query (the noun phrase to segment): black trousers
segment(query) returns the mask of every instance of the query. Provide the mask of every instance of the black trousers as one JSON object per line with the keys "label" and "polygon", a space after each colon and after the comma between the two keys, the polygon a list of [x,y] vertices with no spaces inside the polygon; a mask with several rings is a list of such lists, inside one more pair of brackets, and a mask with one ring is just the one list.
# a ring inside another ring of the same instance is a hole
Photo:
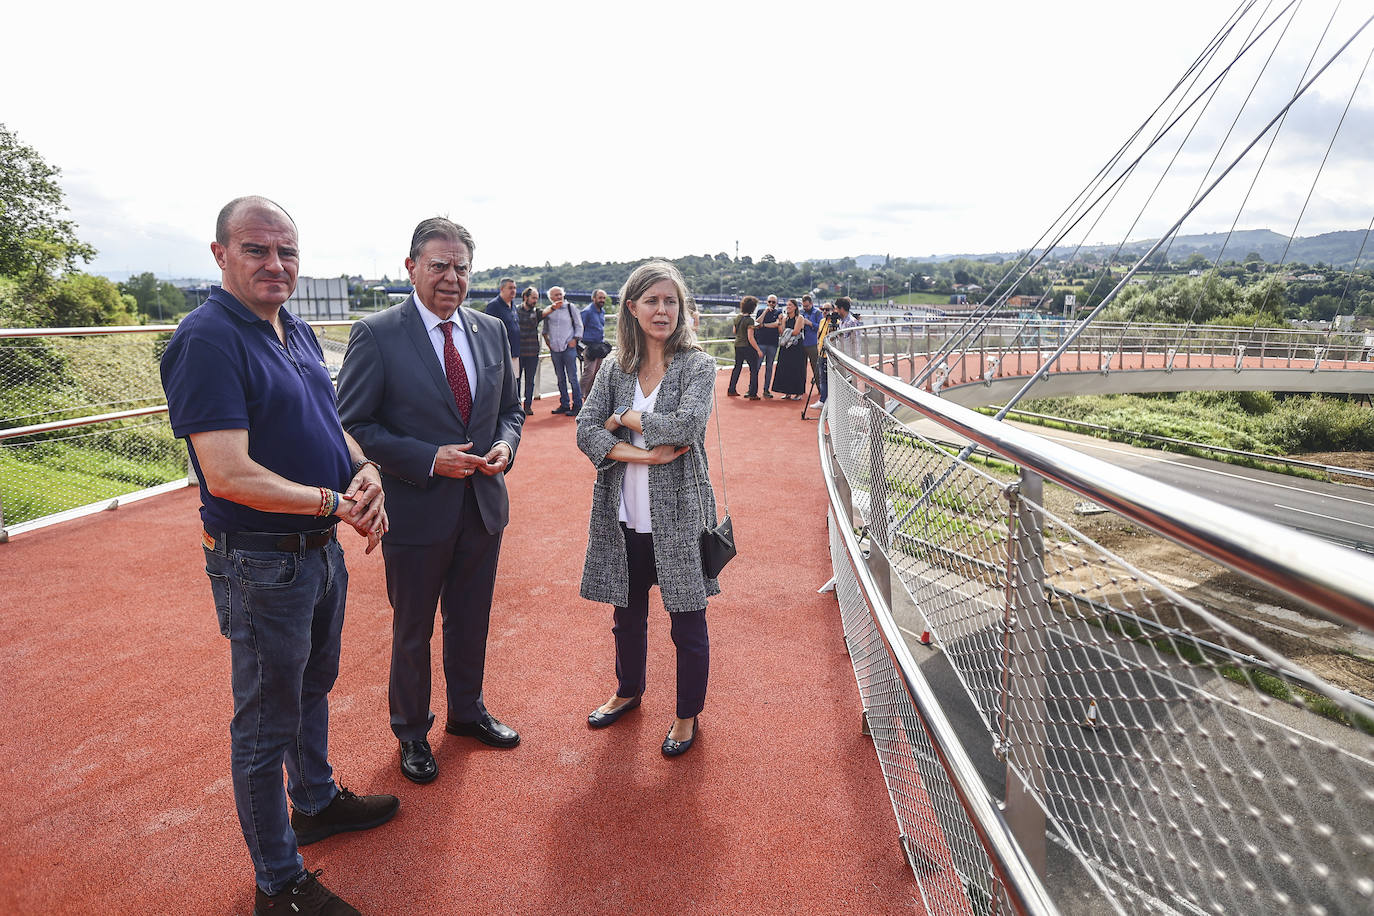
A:
{"label": "black trousers", "polygon": [[734,366],[729,380],[728,391],[734,393],[738,391],[736,387],[740,376],[742,365],[747,363],[749,370],[749,381],[748,396],[756,396],[758,392],[758,384],[759,354],[753,347],[736,347]]}
{"label": "black trousers", "polygon": [[474,494],[469,486],[459,523],[447,538],[430,545],[405,545],[382,543],[388,595],[393,609],[393,639],[389,691],[391,730],[401,741],[424,739],[435,718],[430,708],[431,688],[430,648],[437,605],[442,618],[442,654],[448,718],[455,722],[472,722],[485,715],[482,687],[490,611],[502,534],[487,533]]}
{"label": "black trousers", "polygon": [[539,355],[527,356],[522,355],[519,359],[520,373],[523,378],[523,404],[525,408],[531,408],[534,392],[536,376],[538,369]]}
{"label": "black trousers", "polygon": [[[614,633],[616,649],[617,696],[628,698],[641,695],[647,686],[648,592],[657,581],[652,535],[629,530],[622,524],[625,536],[629,575],[628,606],[614,608]],[[709,641],[704,608],[699,611],[669,613],[672,639],[676,648],[676,716],[685,719],[698,715],[704,706],[709,670]]]}

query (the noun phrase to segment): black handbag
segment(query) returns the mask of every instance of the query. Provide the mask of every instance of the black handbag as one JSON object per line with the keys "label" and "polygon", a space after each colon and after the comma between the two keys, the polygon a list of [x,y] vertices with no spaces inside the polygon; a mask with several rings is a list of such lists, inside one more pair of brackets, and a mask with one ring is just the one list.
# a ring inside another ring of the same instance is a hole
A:
{"label": "black handbag", "polygon": [[725,518],[717,525],[715,518],[707,515],[694,460],[692,464],[694,483],[702,513],[703,529],[699,537],[703,572],[707,578],[715,579],[737,552],[734,538],[732,521],[728,507],[728,493],[726,489],[723,451],[718,414],[715,410],[714,379],[713,382],[713,411],[716,415],[716,423],[718,446],[721,462],[722,497],[725,504]]}
{"label": "black handbag", "polygon": [[723,521],[714,527],[708,527],[701,533],[700,541],[703,571],[707,578],[715,579],[736,553],[731,517],[727,514]]}

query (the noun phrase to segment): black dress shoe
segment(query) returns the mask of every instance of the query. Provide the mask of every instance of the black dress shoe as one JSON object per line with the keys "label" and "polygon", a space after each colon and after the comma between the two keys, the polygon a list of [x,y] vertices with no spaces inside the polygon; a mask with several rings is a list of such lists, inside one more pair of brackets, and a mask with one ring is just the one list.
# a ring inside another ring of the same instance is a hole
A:
{"label": "black dress shoe", "polygon": [[597,729],[606,727],[614,723],[624,714],[640,706],[642,696],[636,696],[610,712],[603,712],[598,708],[588,715],[588,725],[592,728]]}
{"label": "black dress shoe", "polygon": [[528,416],[533,416],[534,412],[532,408],[528,405],[523,408],[524,415]]}
{"label": "black dress shoe", "polygon": [[555,408],[550,412],[555,415],[566,414],[570,413],[568,407],[559,406],[561,407]]}
{"label": "black dress shoe", "polygon": [[405,777],[416,783],[429,783],[437,777],[437,765],[428,741],[422,740],[400,741],[400,768]]}
{"label": "black dress shoe", "polygon": [[693,744],[698,732],[698,719],[694,716],[692,734],[686,740],[682,741],[673,740],[670,736],[665,738],[661,748],[663,755],[667,757],[679,756],[689,750]]}
{"label": "black dress shoe", "polygon": [[493,716],[488,713],[482,718],[473,722],[456,722],[449,720],[445,727],[447,733],[458,736],[473,737],[490,746],[501,748],[512,748],[519,744],[520,738],[516,731],[501,723]]}

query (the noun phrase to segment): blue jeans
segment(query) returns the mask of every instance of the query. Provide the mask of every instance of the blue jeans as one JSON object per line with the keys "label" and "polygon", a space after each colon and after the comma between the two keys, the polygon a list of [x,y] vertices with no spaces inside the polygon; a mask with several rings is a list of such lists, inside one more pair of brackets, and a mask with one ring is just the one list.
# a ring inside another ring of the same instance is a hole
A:
{"label": "blue jeans", "polygon": [[574,347],[551,352],[551,358],[557,379],[560,398],[560,407],[569,408],[568,389],[570,385],[572,392],[572,410],[580,409],[583,397],[578,378],[577,363],[577,352]]}
{"label": "blue jeans", "polygon": [[257,885],[267,894],[278,893],[303,872],[303,864],[289,820],[282,778],[284,764],[291,803],[301,813],[315,815],[328,806],[338,794],[328,756],[328,696],[338,672],[347,580],[343,552],[336,538],[323,547],[303,553],[205,548],[206,566],[222,634],[230,640],[234,716],[230,725],[232,778],[239,823],[254,866]]}
{"label": "blue jeans", "polygon": [[762,359],[764,367],[763,376],[763,392],[771,392],[771,387],[775,360],[779,348],[777,344],[759,343],[760,348],[763,352]]}

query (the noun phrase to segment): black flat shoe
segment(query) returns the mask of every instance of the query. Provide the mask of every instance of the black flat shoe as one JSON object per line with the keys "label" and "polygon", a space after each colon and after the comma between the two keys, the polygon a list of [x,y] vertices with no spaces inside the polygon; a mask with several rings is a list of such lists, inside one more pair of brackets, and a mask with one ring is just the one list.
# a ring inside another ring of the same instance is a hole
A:
{"label": "black flat shoe", "polygon": [[488,713],[483,718],[473,722],[462,723],[449,720],[444,727],[447,733],[458,736],[473,737],[485,744],[499,748],[513,748],[519,744],[520,738],[517,732],[504,724]]}
{"label": "black flat shoe", "polygon": [[624,714],[640,706],[642,696],[636,696],[611,712],[603,712],[598,708],[588,715],[588,725],[594,729],[604,728],[614,723]]}
{"label": "black flat shoe", "polygon": [[400,767],[404,776],[412,782],[424,784],[432,781],[437,777],[437,764],[427,740],[400,741]]}
{"label": "black flat shoe", "polygon": [[678,741],[666,736],[661,749],[663,756],[670,757],[682,755],[690,749],[693,744],[698,733],[698,719],[694,716],[692,735],[684,741]]}

